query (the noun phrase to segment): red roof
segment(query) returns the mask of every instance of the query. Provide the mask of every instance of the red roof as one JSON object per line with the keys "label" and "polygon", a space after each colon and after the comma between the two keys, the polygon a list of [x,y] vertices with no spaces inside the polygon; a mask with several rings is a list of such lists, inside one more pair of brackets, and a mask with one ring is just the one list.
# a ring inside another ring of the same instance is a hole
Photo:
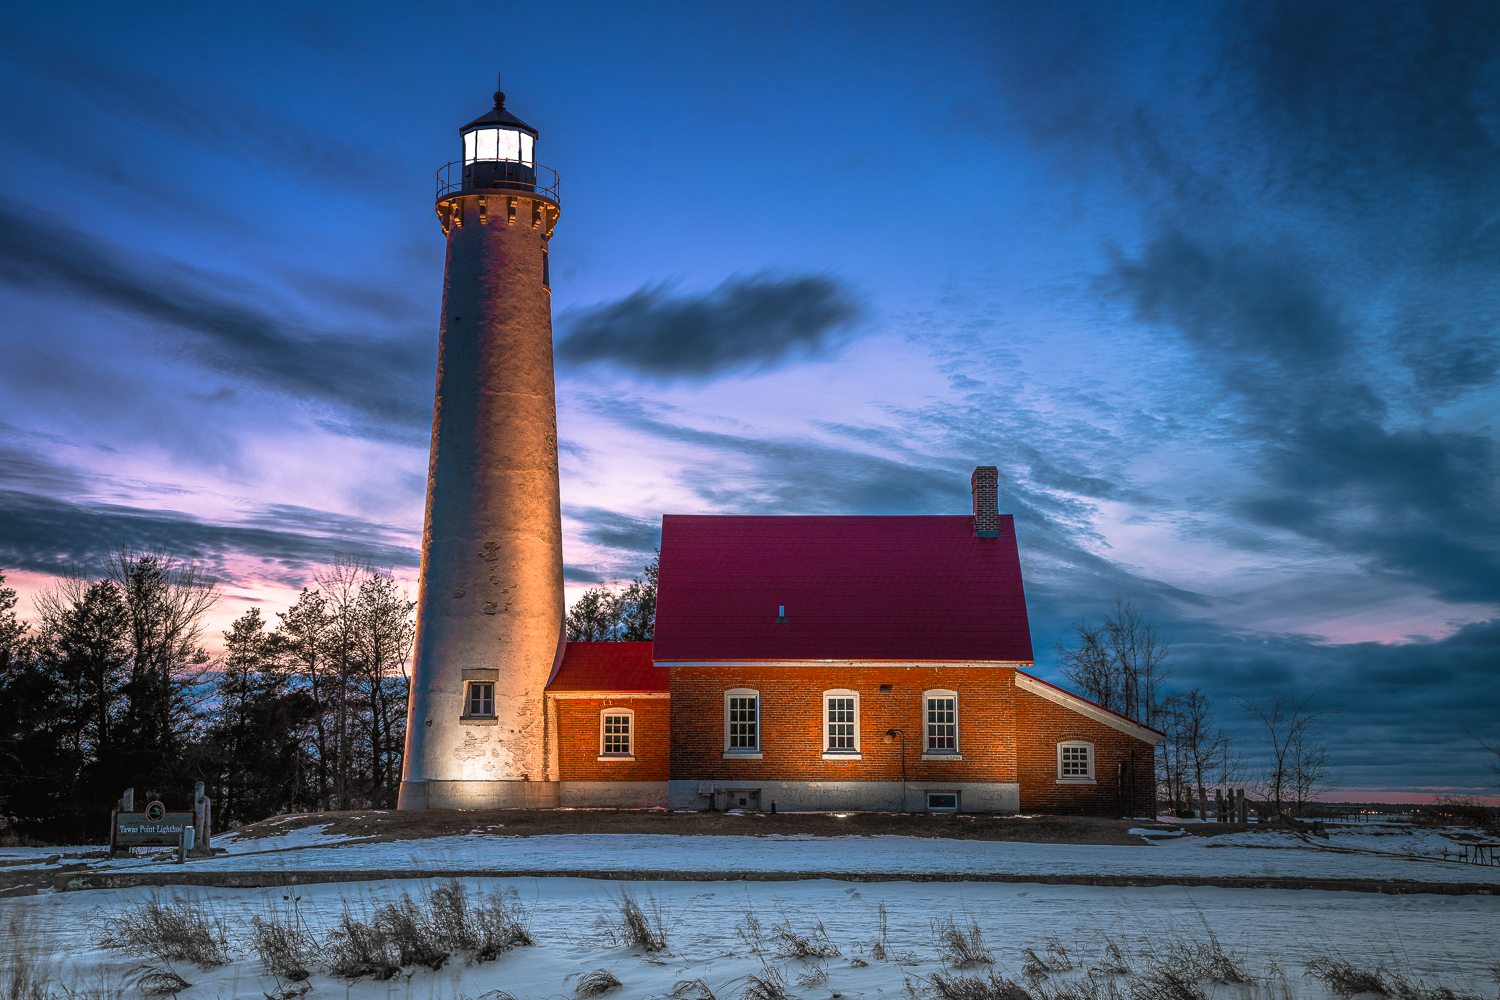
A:
{"label": "red roof", "polygon": [[[1004,514],[999,538],[976,538],[971,516],[812,516],[788,517],[667,515],[663,520],[655,646],[657,663],[788,660],[1033,661],[1013,519]],[[785,622],[777,621],[780,607],[785,606]]]}
{"label": "red roof", "polygon": [[547,692],[665,692],[669,690],[669,670],[652,666],[652,642],[570,642],[566,643],[561,664],[547,686]]}

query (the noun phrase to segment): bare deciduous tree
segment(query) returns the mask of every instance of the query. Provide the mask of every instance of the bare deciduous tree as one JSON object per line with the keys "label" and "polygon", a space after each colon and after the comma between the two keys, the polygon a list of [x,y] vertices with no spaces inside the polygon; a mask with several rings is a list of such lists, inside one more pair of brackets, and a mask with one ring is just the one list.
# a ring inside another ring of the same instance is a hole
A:
{"label": "bare deciduous tree", "polygon": [[1241,703],[1244,710],[1261,723],[1265,730],[1271,757],[1263,773],[1264,796],[1280,816],[1289,799],[1302,806],[1328,787],[1329,764],[1326,749],[1317,741],[1316,730],[1318,716],[1311,708],[1311,697],[1300,699],[1282,693],[1258,701],[1250,700]]}
{"label": "bare deciduous tree", "polygon": [[1083,696],[1108,709],[1119,710],[1117,678],[1102,628],[1084,620],[1071,625],[1075,644],[1071,646],[1060,645],[1058,651],[1064,675]]}
{"label": "bare deciduous tree", "polygon": [[1073,645],[1059,645],[1058,653],[1065,677],[1086,697],[1105,707],[1153,727],[1162,702],[1162,685],[1168,675],[1164,665],[1170,648],[1131,601],[1118,600],[1099,626],[1085,620],[1072,625]]}

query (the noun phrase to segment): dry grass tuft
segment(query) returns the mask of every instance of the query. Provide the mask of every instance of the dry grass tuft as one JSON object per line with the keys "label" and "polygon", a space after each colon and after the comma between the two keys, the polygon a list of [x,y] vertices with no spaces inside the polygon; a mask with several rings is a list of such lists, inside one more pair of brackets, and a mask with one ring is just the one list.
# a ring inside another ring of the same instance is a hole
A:
{"label": "dry grass tuft", "polygon": [[829,980],[829,976],[826,967],[819,965],[814,965],[813,967],[797,975],[796,980],[799,987],[806,989],[810,989],[825,986]]}
{"label": "dry grass tuft", "polygon": [[99,942],[101,946],[139,957],[153,958],[158,962],[187,961],[207,970],[228,964],[231,958],[223,919],[209,912],[202,899],[175,895],[166,901],[154,894],[149,900],[125,911],[115,918]]}
{"label": "dry grass tuft", "polygon": [[1372,971],[1358,968],[1342,959],[1323,957],[1306,964],[1307,974],[1320,980],[1335,994],[1347,997],[1362,993],[1384,996],[1390,995],[1380,970]]}
{"label": "dry grass tuft", "polygon": [[1128,991],[1130,1000],[1208,1000],[1207,995],[1193,976],[1184,973],[1165,961],[1153,959],[1150,968],[1131,982]]}
{"label": "dry grass tuft", "polygon": [[381,933],[374,924],[357,918],[346,906],[338,922],[328,936],[325,948],[328,970],[332,975],[351,980],[369,976],[381,981],[388,980],[399,972],[399,965]]}
{"label": "dry grass tuft", "polygon": [[574,987],[574,997],[589,998],[600,996],[622,986],[621,981],[606,969],[598,969],[582,975]]}
{"label": "dry grass tuft", "polygon": [[928,982],[930,995],[938,1000],[1036,1000],[1032,993],[1013,980],[997,976],[992,972],[983,977],[973,976],[950,976],[936,972]]}
{"label": "dry grass tuft", "polygon": [[824,959],[840,956],[841,949],[831,941],[820,919],[807,934],[802,934],[793,929],[789,920],[784,920],[771,928],[771,937],[777,958],[808,959]]}
{"label": "dry grass tuft", "polygon": [[455,953],[466,953],[473,962],[490,961],[513,949],[534,944],[527,926],[528,914],[514,893],[493,894],[474,904],[457,880],[434,887],[420,903],[404,893],[397,901],[377,908],[368,920],[357,917],[346,907],[330,934],[324,950],[329,971],[336,976],[353,979],[368,975],[382,981],[393,977],[402,967],[417,966],[437,970]]}
{"label": "dry grass tuft", "polygon": [[1247,970],[1245,956],[1227,954],[1216,936],[1210,932],[1206,940],[1195,942],[1176,941],[1169,945],[1167,951],[1168,960],[1179,965],[1182,969],[1198,979],[1226,985],[1248,985],[1256,980]]}
{"label": "dry grass tuft", "polygon": [[387,954],[394,955],[395,964],[400,967],[420,966],[433,970],[440,969],[451,955],[438,928],[428,921],[427,916],[411,897],[403,894],[397,901],[380,907],[375,911],[372,923],[376,933],[381,939]]}
{"label": "dry grass tuft", "polygon": [[765,949],[765,940],[763,927],[755,913],[751,910],[747,909],[740,924],[736,929],[736,935],[747,947],[752,954],[758,955],[763,953]]}
{"label": "dry grass tuft", "polygon": [[1102,977],[1126,975],[1132,973],[1132,966],[1117,943],[1111,938],[1106,935],[1104,954],[1099,961],[1090,966],[1088,972],[1089,976]]}
{"label": "dry grass tuft", "polygon": [[273,912],[263,917],[258,915],[251,917],[251,944],[266,974],[278,980],[299,983],[309,978],[317,960],[317,946],[305,925],[295,913],[285,914]]}
{"label": "dry grass tuft", "polygon": [[794,1000],[784,977],[779,969],[768,964],[763,961],[761,973],[746,975],[746,984],[739,996],[739,1000]]}
{"label": "dry grass tuft", "polygon": [[6,946],[0,953],[0,1000],[52,1000],[51,973],[34,959],[31,946],[35,944],[35,934],[29,928],[29,910],[22,908],[14,912],[6,923],[4,939]]}
{"label": "dry grass tuft", "polygon": [[994,955],[984,944],[981,931],[973,917],[969,917],[965,927],[960,927],[953,916],[949,915],[934,920],[932,926],[939,953],[943,961],[955,968],[961,969],[983,964],[988,965],[994,962]]}
{"label": "dry grass tuft", "polygon": [[1048,938],[1044,945],[1044,950],[1040,954],[1032,948],[1022,948],[1023,964],[1022,976],[1034,986],[1044,980],[1053,973],[1069,971],[1075,967],[1070,954],[1060,938],[1054,936]]}
{"label": "dry grass tuft", "polygon": [[1100,981],[1086,978],[1065,980],[1059,983],[1040,986],[1035,988],[1035,996],[1040,1000],[1120,1000],[1120,994],[1114,981]]}
{"label": "dry grass tuft", "polygon": [[297,1000],[312,991],[312,985],[307,982],[296,982],[278,986],[273,992],[264,994],[266,1000]]}
{"label": "dry grass tuft", "polygon": [[147,964],[139,967],[130,974],[128,981],[132,986],[140,991],[143,996],[155,1000],[162,998],[174,997],[191,986],[183,977],[170,967],[164,964],[152,965]]}
{"label": "dry grass tuft", "polygon": [[886,960],[888,951],[888,914],[883,901],[877,904],[877,918],[878,936],[871,949],[872,957],[880,962]]}
{"label": "dry grass tuft", "polygon": [[596,923],[608,941],[612,944],[655,954],[665,951],[667,947],[667,939],[660,904],[653,898],[648,896],[647,904],[644,908],[628,891],[622,889],[616,902],[617,916],[613,921],[607,916],[600,916]]}
{"label": "dry grass tuft", "polygon": [[676,982],[669,994],[670,1000],[718,1000],[717,996],[703,978]]}

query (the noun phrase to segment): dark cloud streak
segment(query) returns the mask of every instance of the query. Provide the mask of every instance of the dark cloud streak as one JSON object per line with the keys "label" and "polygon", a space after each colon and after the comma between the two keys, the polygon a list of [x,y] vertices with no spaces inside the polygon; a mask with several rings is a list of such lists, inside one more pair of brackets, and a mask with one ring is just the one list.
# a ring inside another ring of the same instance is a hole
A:
{"label": "dark cloud streak", "polygon": [[723,373],[768,370],[791,360],[824,354],[840,345],[863,310],[848,290],[827,275],[778,278],[765,274],[729,279],[711,291],[698,295],[673,295],[668,284],[644,288],[623,299],[594,308],[565,314],[559,321],[564,333],[558,345],[558,360],[570,365],[608,364],[648,377],[663,379],[706,379]]}
{"label": "dark cloud streak", "polygon": [[221,285],[213,276],[159,263],[149,264],[52,219],[43,225],[37,211],[12,202],[0,202],[0,282],[39,293],[63,294],[74,300],[100,305],[177,332],[188,356],[202,365],[286,395],[310,400],[334,408],[328,426],[374,436],[410,431],[404,437],[416,442],[430,421],[430,380],[435,361],[435,339],[416,335],[376,337],[307,329],[264,308],[216,291]]}

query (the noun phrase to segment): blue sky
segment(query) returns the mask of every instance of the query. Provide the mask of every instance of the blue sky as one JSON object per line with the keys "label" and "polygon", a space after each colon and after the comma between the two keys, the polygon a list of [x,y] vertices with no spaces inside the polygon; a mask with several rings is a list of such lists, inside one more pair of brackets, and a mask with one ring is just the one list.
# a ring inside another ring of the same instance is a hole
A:
{"label": "blue sky", "polygon": [[1479,4],[953,5],[935,17],[902,5],[563,5],[460,12],[368,5],[128,6],[16,4],[0,16],[0,179],[0,566],[27,592],[119,545],[165,547],[213,565],[223,578],[223,618],[256,601],[278,608],[331,552],[353,550],[415,576],[444,244],[431,207],[434,168],[458,155],[456,127],[487,109],[497,67],[513,110],[542,131],[537,157],[561,172],[563,213],[552,251],[568,572],[571,592],[639,570],[664,512],[960,513],[974,464],[1000,465],[1003,507],[1017,514],[1040,672],[1055,677],[1053,648],[1071,621],[1133,599],[1173,641],[1173,684],[1204,686],[1252,757],[1255,737],[1234,702],[1273,691],[1315,698],[1346,790],[1482,791],[1491,778],[1474,746],[1500,703],[1500,503],[1496,457],[1500,232],[1500,13]]}

